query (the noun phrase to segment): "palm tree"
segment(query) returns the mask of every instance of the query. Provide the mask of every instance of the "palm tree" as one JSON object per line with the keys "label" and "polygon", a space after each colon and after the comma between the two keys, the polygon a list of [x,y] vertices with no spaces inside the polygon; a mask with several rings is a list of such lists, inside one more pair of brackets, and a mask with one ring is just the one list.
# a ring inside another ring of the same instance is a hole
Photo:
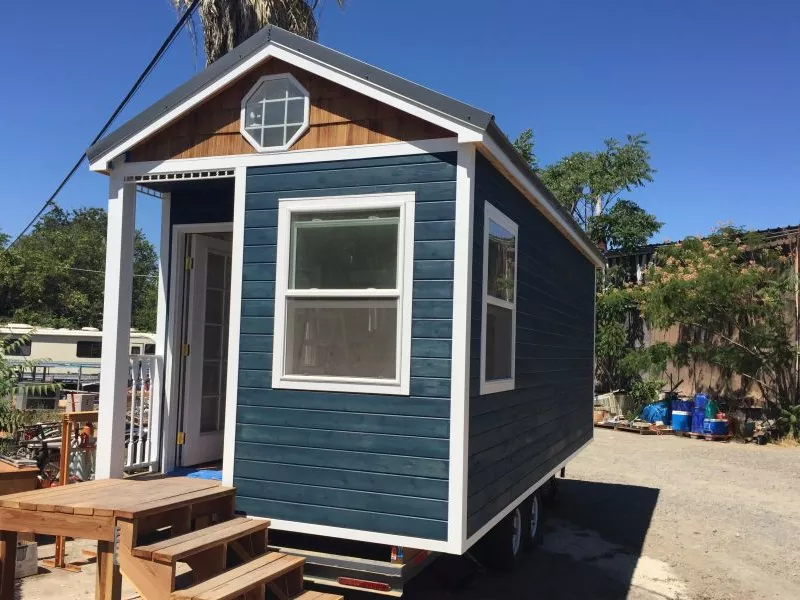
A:
{"label": "palm tree", "polygon": [[[267,25],[274,25],[315,41],[318,36],[317,8],[324,4],[326,0],[256,0],[200,0],[199,12],[204,32],[204,42],[207,64],[213,62]],[[178,11],[182,12],[192,5],[193,0],[171,0]],[[345,0],[335,0],[340,7],[344,6]]]}

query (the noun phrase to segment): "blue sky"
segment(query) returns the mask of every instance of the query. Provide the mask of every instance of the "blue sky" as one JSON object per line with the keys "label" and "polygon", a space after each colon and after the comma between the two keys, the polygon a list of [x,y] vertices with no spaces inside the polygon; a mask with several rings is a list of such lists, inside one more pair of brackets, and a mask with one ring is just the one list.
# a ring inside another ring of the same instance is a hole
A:
{"label": "blue sky", "polygon": [[[792,0],[647,0],[505,0],[489,4],[475,0],[350,0],[344,12],[327,0],[321,18],[321,43],[494,113],[501,128],[511,135],[532,126],[543,165],[573,151],[600,149],[603,138],[646,132],[657,172],[654,183],[628,196],[666,222],[656,241],[703,233],[724,220],[759,229],[800,222],[800,115],[800,4]],[[0,96],[0,170],[4,182],[0,196],[0,229],[14,235],[27,223],[83,150],[168,33],[176,19],[168,0],[125,2],[82,0],[78,2],[12,3],[4,7],[2,67],[4,82]],[[118,123],[123,122],[204,67],[185,34],[175,44]],[[61,206],[106,206],[107,179],[83,168],[58,198]],[[137,212],[137,223],[156,242],[160,216],[154,199],[142,197]]]}

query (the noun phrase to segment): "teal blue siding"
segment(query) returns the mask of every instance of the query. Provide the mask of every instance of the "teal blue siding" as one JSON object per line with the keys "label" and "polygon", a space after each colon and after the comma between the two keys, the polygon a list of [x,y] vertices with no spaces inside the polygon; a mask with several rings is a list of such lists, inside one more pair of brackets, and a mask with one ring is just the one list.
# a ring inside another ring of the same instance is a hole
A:
{"label": "teal blue siding", "polygon": [[[474,533],[592,437],[593,336],[594,318],[594,267],[519,191],[484,158],[478,154],[476,168],[471,311],[469,437],[467,522],[468,536]],[[483,268],[484,206],[487,201],[519,225],[519,238],[515,376],[516,390],[483,396],[479,394]]]}
{"label": "teal blue siding", "polygon": [[[454,217],[455,213],[455,153],[347,161],[248,169],[247,176],[239,377],[234,482],[237,488],[237,508],[255,516],[440,540],[447,538],[447,522]],[[410,397],[271,389],[278,199],[405,191],[416,192]]]}

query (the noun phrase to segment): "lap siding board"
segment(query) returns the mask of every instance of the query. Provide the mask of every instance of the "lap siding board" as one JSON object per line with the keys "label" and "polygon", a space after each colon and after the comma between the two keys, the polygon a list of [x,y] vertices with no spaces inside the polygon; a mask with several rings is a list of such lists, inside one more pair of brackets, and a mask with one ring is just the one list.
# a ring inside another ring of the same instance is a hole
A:
{"label": "lap siding board", "polygon": [[[467,536],[472,535],[592,437],[592,396],[594,305],[594,267],[518,190],[480,154],[476,162],[473,245],[470,354],[469,451],[468,461]],[[479,391],[481,336],[484,212],[487,201],[519,225],[517,300],[517,322],[514,390],[482,396]]]}
{"label": "lap siding board", "polygon": [[[449,447],[450,383],[456,159],[455,153],[446,153],[247,169],[242,313],[234,484],[237,488],[237,508],[251,515],[289,521],[445,541],[447,534],[447,504]],[[415,228],[410,397],[272,389],[275,253],[278,199],[403,192],[415,192]]]}

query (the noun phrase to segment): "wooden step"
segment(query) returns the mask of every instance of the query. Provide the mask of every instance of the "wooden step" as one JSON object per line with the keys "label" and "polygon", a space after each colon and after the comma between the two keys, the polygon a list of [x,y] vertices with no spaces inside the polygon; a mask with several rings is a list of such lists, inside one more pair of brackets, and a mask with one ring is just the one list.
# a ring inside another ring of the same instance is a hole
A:
{"label": "wooden step", "polygon": [[237,518],[152,544],[134,547],[131,552],[135,557],[167,564],[183,560],[217,546],[240,539],[249,535],[258,533],[268,529],[270,522],[266,520],[258,520],[246,518]]}
{"label": "wooden step", "polygon": [[[294,571],[299,571],[302,575],[302,569],[305,559],[301,557],[287,555],[276,552],[269,552],[190,588],[173,592],[170,596],[171,600],[232,600]],[[299,583],[302,587],[302,576]]]}
{"label": "wooden step", "polygon": [[293,597],[292,600],[344,600],[344,597],[340,595],[326,593],[314,591],[305,591],[298,595]]}

